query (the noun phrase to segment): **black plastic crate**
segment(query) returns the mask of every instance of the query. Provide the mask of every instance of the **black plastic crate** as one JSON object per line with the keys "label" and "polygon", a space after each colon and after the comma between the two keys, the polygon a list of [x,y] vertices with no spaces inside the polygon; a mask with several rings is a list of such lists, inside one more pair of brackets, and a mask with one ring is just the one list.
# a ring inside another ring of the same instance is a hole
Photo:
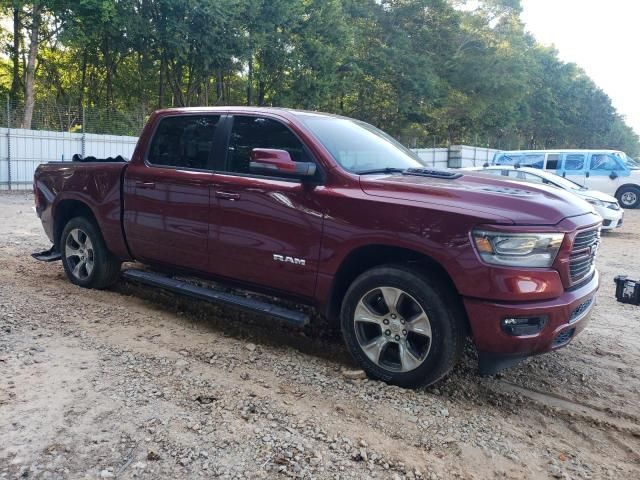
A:
{"label": "black plastic crate", "polygon": [[630,279],[626,276],[616,276],[614,280],[616,284],[616,297],[619,302],[636,305],[640,305],[640,281]]}

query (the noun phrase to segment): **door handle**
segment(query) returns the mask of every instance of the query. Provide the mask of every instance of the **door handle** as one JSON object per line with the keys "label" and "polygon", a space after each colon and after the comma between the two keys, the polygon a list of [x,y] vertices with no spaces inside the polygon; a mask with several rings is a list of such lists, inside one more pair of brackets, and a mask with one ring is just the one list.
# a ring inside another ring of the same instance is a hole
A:
{"label": "door handle", "polygon": [[240,198],[240,194],[236,193],[227,192],[221,191],[216,191],[215,193],[215,197],[221,199],[233,201],[241,199]]}
{"label": "door handle", "polygon": [[137,188],[144,189],[155,189],[155,184],[154,182],[136,181],[135,183],[135,187]]}

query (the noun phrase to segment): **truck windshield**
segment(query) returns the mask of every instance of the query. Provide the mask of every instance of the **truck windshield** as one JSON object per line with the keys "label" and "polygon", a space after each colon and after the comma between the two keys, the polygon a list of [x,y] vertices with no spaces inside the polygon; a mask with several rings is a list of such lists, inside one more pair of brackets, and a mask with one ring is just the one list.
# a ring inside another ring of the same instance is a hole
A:
{"label": "truck windshield", "polygon": [[384,132],[364,122],[343,118],[327,117],[305,113],[298,115],[301,120],[331,154],[341,167],[350,172],[358,174],[373,173],[384,173],[411,168],[418,168],[423,166],[416,155]]}
{"label": "truck windshield", "polygon": [[640,170],[640,161],[636,159],[634,159],[630,157],[625,154],[624,158],[622,158],[622,160],[626,165],[629,168],[633,170]]}

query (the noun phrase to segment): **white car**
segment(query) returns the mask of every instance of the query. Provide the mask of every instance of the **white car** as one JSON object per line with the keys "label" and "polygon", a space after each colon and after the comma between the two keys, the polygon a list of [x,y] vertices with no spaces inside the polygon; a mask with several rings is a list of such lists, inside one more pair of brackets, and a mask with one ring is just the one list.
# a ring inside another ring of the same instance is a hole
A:
{"label": "white car", "polygon": [[489,167],[471,168],[466,169],[482,173],[504,176],[514,180],[535,183],[540,183],[556,187],[570,192],[578,196],[593,205],[595,210],[603,219],[602,230],[611,230],[623,225],[623,212],[616,198],[602,192],[585,188],[572,181],[549,172],[535,168],[507,166],[487,166]]}

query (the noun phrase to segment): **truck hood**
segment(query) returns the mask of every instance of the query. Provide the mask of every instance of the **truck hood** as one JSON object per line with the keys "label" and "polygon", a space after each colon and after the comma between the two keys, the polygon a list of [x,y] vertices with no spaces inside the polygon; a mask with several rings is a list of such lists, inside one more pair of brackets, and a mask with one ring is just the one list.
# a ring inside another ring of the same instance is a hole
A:
{"label": "truck hood", "polygon": [[495,178],[487,175],[465,172],[460,178],[446,179],[427,176],[398,174],[360,176],[361,187],[366,195],[403,200],[450,208],[471,213],[474,212],[486,218],[493,218],[501,223],[511,223],[521,225],[556,225],[565,218],[594,212],[593,207],[585,201],[568,192],[556,188]]}

